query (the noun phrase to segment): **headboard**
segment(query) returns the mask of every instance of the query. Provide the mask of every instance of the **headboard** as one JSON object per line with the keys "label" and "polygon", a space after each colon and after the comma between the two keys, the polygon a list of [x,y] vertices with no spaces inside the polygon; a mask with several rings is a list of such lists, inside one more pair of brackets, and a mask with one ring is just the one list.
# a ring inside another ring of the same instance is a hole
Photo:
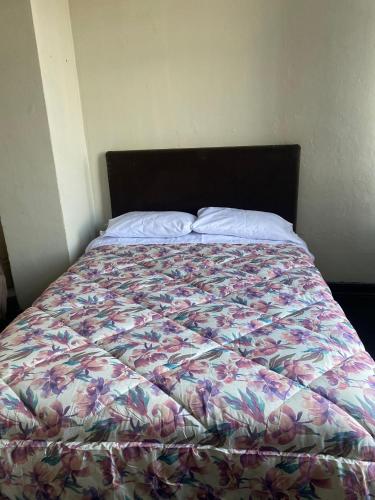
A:
{"label": "headboard", "polygon": [[121,151],[110,151],[106,153],[112,212],[112,216],[115,217],[129,211],[146,210],[172,210],[188,212],[195,214],[199,208],[206,206],[221,206],[274,212],[296,225],[300,149],[299,145],[278,145],[276,146],[253,146],[177,149]]}

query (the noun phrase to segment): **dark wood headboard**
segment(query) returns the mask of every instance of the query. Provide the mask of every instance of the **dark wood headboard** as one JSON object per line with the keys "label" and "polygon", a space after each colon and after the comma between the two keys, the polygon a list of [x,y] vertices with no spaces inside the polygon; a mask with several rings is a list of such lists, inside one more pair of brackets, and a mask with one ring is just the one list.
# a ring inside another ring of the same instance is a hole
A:
{"label": "dark wood headboard", "polygon": [[296,225],[300,149],[300,145],[281,145],[279,146],[249,146],[210,148],[121,151],[108,151],[106,155],[112,211],[112,216],[115,217],[129,211],[146,210],[174,210],[188,212],[195,214],[199,208],[206,206],[220,206],[274,212]]}

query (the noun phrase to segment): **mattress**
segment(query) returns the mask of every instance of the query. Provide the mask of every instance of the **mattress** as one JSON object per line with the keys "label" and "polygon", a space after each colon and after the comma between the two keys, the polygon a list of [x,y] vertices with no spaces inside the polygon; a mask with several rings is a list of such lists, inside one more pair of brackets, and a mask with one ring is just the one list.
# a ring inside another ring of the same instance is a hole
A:
{"label": "mattress", "polygon": [[264,244],[109,245],[91,249],[43,293],[41,297],[0,335],[0,498],[158,499],[162,498],[201,499],[341,498],[358,499],[375,497],[375,364],[337,304],[307,251],[287,242],[276,245]]}

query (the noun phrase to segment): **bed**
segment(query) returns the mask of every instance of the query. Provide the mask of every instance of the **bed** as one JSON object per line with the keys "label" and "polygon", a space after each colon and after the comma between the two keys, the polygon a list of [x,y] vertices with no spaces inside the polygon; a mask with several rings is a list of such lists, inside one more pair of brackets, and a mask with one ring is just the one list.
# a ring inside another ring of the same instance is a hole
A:
{"label": "bed", "polygon": [[[304,245],[287,242],[272,243],[194,242],[146,245],[112,244],[95,244],[0,335],[0,499],[110,498],[123,499],[247,499],[328,498],[369,499],[375,497],[375,364],[331,294]],[[114,152],[106,154],[113,216],[134,210],[179,210],[195,213],[198,208],[209,205],[272,211],[296,224],[300,147],[286,146]]]}

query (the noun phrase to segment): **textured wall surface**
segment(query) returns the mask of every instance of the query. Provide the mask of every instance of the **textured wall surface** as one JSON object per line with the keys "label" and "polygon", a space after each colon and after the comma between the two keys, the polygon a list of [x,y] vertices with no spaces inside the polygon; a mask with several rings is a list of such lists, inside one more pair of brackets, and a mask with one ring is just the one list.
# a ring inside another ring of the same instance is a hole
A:
{"label": "textured wall surface", "polygon": [[54,279],[65,270],[69,262],[61,208],[60,204],[42,85],[30,5],[28,1],[21,0],[16,2],[0,2],[0,138],[0,212],[17,295],[21,306],[27,305]]}
{"label": "textured wall surface", "polygon": [[81,254],[88,242],[93,236],[91,179],[88,166],[88,162],[74,49],[71,27],[68,0],[31,0],[33,19],[43,86],[43,90],[46,106],[59,193],[70,260],[74,260]]}
{"label": "textured wall surface", "polygon": [[375,282],[375,4],[373,0],[294,0],[285,2],[291,7],[285,18],[285,77],[282,81],[285,111],[281,137],[301,144],[303,153],[301,169],[299,215],[299,229],[302,236],[307,240],[317,257],[318,266],[328,279],[338,281],[352,281]]}
{"label": "textured wall surface", "polygon": [[75,62],[68,0],[18,0],[0,2],[0,212],[17,295],[21,308],[29,305],[44,288],[63,271],[81,252],[94,233],[91,198],[91,186]]}
{"label": "textured wall surface", "polygon": [[283,98],[280,79],[283,74],[283,0],[270,1],[258,0],[141,0],[72,0],[70,4],[71,16],[90,163],[93,179],[97,225],[104,224],[110,212],[104,153],[110,149],[134,149],[236,145],[281,142],[279,127],[282,118]]}

